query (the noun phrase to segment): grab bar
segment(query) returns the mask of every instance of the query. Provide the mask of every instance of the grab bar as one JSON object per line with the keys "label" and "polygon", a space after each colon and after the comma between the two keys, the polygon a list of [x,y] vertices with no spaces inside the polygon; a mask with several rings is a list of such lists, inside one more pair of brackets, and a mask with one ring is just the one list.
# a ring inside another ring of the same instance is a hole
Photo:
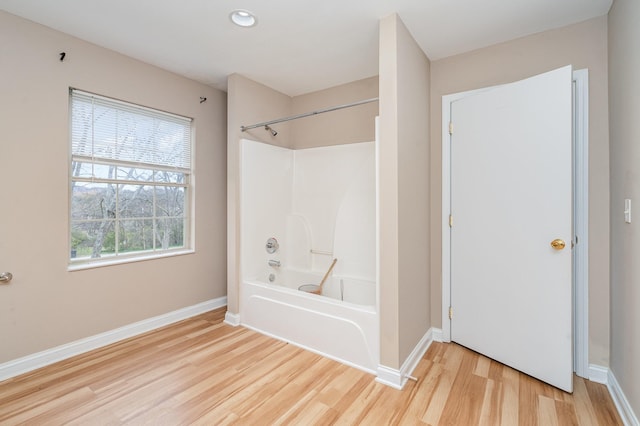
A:
{"label": "grab bar", "polygon": [[323,255],[333,256],[333,253],[329,251],[316,250],[312,249],[311,248],[310,253],[314,254]]}

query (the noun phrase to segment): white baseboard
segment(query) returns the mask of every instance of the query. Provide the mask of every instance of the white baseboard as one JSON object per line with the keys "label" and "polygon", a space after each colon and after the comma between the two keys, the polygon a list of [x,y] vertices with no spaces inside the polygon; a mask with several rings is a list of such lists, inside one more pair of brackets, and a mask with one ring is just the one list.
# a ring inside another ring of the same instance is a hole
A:
{"label": "white baseboard", "polygon": [[620,386],[612,371],[607,368],[608,374],[607,387],[617,409],[619,414],[622,419],[625,426],[640,426],[640,423],[630,404]]}
{"label": "white baseboard", "polygon": [[380,383],[391,387],[397,389],[401,391],[407,379],[402,376],[401,371],[396,369],[390,368],[379,364],[377,371],[377,376],[375,380]]}
{"label": "white baseboard", "polygon": [[591,364],[589,364],[588,373],[588,379],[594,382],[603,384],[607,385],[608,381],[609,368]]}
{"label": "white baseboard", "polygon": [[144,320],[137,322],[112,330],[33,354],[0,364],[0,381],[49,365],[54,363],[140,334],[222,307],[227,305],[227,297],[221,297]]}
{"label": "white baseboard", "polygon": [[432,330],[433,341],[436,342],[443,342],[443,330],[439,328],[432,328],[433,332]]}
{"label": "white baseboard", "polygon": [[235,314],[228,311],[227,311],[225,315],[224,323],[225,323],[231,326],[239,326],[240,324],[240,314]]}
{"label": "white baseboard", "polygon": [[[442,333],[441,329],[430,328],[427,332],[414,348],[412,352],[403,363],[399,370],[380,365],[378,367],[376,381],[399,390],[402,389],[433,341],[441,341]],[[438,336],[440,340],[436,340],[434,336]]]}
{"label": "white baseboard", "polygon": [[588,380],[598,383],[605,384],[620,416],[622,419],[625,426],[640,426],[638,419],[627,399],[612,371],[609,368],[592,364],[589,364],[588,373]]}

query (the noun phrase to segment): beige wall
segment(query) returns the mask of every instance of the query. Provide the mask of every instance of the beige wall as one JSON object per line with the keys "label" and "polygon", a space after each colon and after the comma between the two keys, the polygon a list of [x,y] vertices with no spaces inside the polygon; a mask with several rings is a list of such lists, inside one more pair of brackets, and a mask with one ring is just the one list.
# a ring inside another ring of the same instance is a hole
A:
{"label": "beige wall", "polygon": [[431,221],[431,280],[432,284],[431,305],[431,321],[436,328],[442,325],[441,260],[441,171],[441,138],[442,96],[450,94],[515,81],[570,64],[576,69],[588,68],[589,72],[590,119],[589,124],[589,290],[589,362],[606,367],[609,363],[609,155],[607,99],[607,17],[599,17],[585,22],[507,42],[460,55],[431,62],[431,127],[432,152],[431,189],[432,212]]}
{"label": "beige wall", "polygon": [[380,21],[380,156],[379,160],[380,198],[380,337],[381,343],[380,364],[390,368],[399,369],[430,327],[429,246],[429,89],[430,63],[397,15],[392,15]]}
{"label": "beige wall", "polygon": [[[640,353],[640,235],[638,229],[640,201],[640,85],[638,78],[640,74],[640,3],[636,0],[616,0],[609,14],[609,75],[611,159],[611,347],[611,368],[636,415],[640,415],[640,370],[638,364]],[[624,223],[623,209],[625,197],[632,199],[633,214],[631,224]]]}
{"label": "beige wall", "polygon": [[[226,100],[223,92],[5,13],[0,11],[0,111],[2,135],[0,141],[2,204],[0,211],[0,270],[13,272],[14,278],[10,285],[0,286],[0,363],[225,295],[226,254],[225,239],[225,112]],[[195,206],[196,250],[193,254],[72,272],[68,271],[69,134],[68,91],[70,86],[194,118],[196,139],[195,182]],[[63,63],[59,61],[59,54],[64,50],[67,55]],[[200,95],[209,98],[203,105],[199,103]]]}
{"label": "beige wall", "polygon": [[[375,118],[378,113],[378,101],[367,104],[329,112],[300,119],[291,122],[292,145],[296,149],[361,142],[367,142],[375,140]],[[294,115],[306,113],[322,109],[378,97],[378,76],[342,85],[292,98],[292,111]]]}

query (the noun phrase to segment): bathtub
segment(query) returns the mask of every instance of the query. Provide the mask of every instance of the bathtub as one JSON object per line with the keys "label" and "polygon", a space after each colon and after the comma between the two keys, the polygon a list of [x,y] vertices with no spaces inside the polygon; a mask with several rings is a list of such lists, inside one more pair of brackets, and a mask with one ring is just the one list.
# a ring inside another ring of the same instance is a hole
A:
{"label": "bathtub", "polygon": [[298,290],[299,285],[319,283],[323,275],[301,271],[289,270],[275,271],[274,281],[270,284],[267,273],[257,278],[243,280],[240,291],[240,320],[242,325],[262,333],[296,345],[343,363],[376,375],[379,358],[379,343],[378,320],[375,304],[375,282],[345,277],[333,277],[325,283],[323,295],[310,294]]}

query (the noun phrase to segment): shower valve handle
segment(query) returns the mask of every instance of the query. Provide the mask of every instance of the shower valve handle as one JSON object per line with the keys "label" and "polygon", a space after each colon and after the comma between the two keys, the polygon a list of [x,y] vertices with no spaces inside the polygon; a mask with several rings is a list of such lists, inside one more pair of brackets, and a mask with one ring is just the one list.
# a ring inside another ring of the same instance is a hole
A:
{"label": "shower valve handle", "polygon": [[279,244],[277,240],[273,237],[268,239],[265,248],[267,252],[267,253],[271,254],[275,253],[278,249],[279,248]]}

